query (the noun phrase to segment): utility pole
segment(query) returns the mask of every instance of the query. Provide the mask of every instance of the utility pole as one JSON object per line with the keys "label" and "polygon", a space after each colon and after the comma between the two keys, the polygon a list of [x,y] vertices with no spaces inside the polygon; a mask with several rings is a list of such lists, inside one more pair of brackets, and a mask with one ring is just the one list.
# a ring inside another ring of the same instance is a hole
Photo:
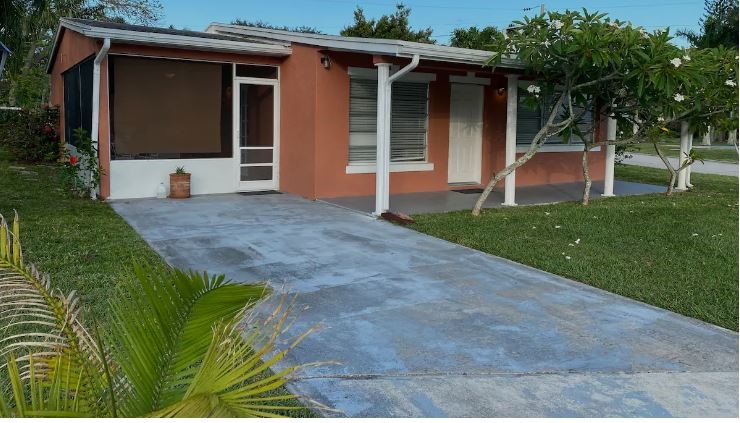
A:
{"label": "utility pole", "polygon": [[540,7],[540,14],[543,15],[544,15],[545,11],[545,5],[543,2]]}

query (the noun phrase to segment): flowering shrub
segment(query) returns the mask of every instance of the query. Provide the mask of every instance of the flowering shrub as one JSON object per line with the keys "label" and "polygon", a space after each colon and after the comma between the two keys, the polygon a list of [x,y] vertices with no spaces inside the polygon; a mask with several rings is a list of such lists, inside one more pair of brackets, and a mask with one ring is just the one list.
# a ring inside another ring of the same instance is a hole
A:
{"label": "flowering shrub", "polygon": [[[542,109],[547,116],[541,128],[531,140],[526,151],[513,162],[493,175],[476,203],[473,214],[478,215],[487,197],[499,181],[532,158],[549,137],[558,135],[567,141],[575,137],[583,142],[584,204],[588,203],[590,180],[588,165],[588,151],[598,145],[625,143],[656,143],[666,138],[665,129],[675,122],[687,122],[692,130],[701,133],[709,127],[731,130],[737,128],[737,49],[683,49],[673,43],[668,30],[646,31],[627,22],[613,19],[602,13],[584,11],[551,12],[513,22],[507,31],[507,37],[493,40],[489,50],[494,52],[488,63],[495,67],[507,60],[516,60],[524,65],[527,88],[519,93],[523,105]],[[622,127],[635,127],[636,135],[617,141],[600,139],[595,135],[600,128],[599,123],[612,115]],[[588,119],[587,111],[593,111],[594,119]]]}
{"label": "flowering shrub", "polygon": [[79,128],[74,131],[74,135],[76,143],[74,150],[65,150],[60,173],[63,185],[74,195],[83,198],[92,196],[96,191],[100,183],[100,179],[102,172],[97,159],[97,150],[90,137],[84,129]]}
{"label": "flowering shrub", "polygon": [[14,160],[28,162],[54,162],[60,158],[60,139],[57,129],[59,117],[58,109],[45,105],[35,108],[16,110],[0,110],[0,148]]}

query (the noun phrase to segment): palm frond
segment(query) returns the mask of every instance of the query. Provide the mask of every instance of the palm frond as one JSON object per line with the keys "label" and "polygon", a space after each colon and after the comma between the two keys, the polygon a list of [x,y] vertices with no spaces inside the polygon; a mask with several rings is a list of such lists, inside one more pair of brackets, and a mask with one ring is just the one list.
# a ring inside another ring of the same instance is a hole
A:
{"label": "palm frond", "polygon": [[[81,368],[73,364],[62,355],[57,355],[51,358],[45,363],[37,363],[38,358],[34,354],[29,355],[28,377],[24,377],[22,368],[18,366],[19,361],[12,353],[8,358],[8,362],[1,377],[9,382],[10,388],[10,400],[6,399],[4,393],[0,397],[0,417],[6,418],[15,417],[73,417],[78,418],[95,416],[94,411],[83,399],[78,393],[83,390],[83,376]],[[37,369],[43,368],[48,365],[57,370],[52,372],[45,372],[43,376],[35,373]]]}
{"label": "palm frond", "polygon": [[267,292],[264,284],[238,284],[225,280],[225,276],[210,276],[206,273],[186,272],[176,269],[155,269],[147,266],[135,265],[135,280],[121,284],[111,304],[112,317],[110,331],[113,358],[119,365],[126,389],[119,393],[123,415],[134,416],[145,415],[180,400],[190,384],[212,338],[211,330],[214,322],[231,320],[240,310],[261,298]]}
{"label": "palm frond", "polygon": [[24,263],[20,239],[20,222],[16,213],[11,230],[4,217],[0,215],[0,297],[0,357],[17,356],[0,367],[11,366],[19,371],[18,377],[32,384],[42,380],[52,380],[56,377],[55,370],[61,371],[63,375],[78,374],[79,384],[85,388],[80,393],[78,400],[85,412],[94,415],[104,414],[106,405],[99,402],[98,390],[103,389],[100,379],[101,357],[83,322],[81,309],[74,291],[67,296],[52,288],[49,277],[39,272],[34,265]]}
{"label": "palm frond", "polygon": [[5,356],[18,350],[32,348],[37,352],[59,351],[63,349],[70,349],[80,354],[90,354],[95,351],[94,344],[81,319],[81,313],[75,293],[66,296],[52,289],[48,276],[40,273],[35,266],[24,264],[20,238],[20,222],[17,213],[10,230],[4,217],[0,214],[0,356]]}
{"label": "palm frond", "polygon": [[287,296],[283,295],[274,312],[265,318],[252,311],[245,317],[242,312],[229,321],[218,324],[212,329],[213,335],[202,362],[181,400],[151,414],[152,417],[182,417],[196,415],[215,417],[283,417],[282,412],[303,408],[286,404],[287,400],[296,399],[296,395],[277,392],[301,366],[288,367],[273,375],[266,371],[280,360],[315,329],[310,329],[285,347],[279,350],[281,335],[287,330],[294,303],[286,301]]}

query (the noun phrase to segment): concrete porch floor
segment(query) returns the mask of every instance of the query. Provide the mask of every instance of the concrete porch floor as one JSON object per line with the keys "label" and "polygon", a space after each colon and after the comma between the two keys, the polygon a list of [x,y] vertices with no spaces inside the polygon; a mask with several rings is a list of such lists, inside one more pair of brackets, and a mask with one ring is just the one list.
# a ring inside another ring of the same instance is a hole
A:
{"label": "concrete porch floor", "polygon": [[[444,212],[471,209],[478,198],[479,193],[463,193],[452,191],[440,191],[420,193],[390,195],[390,207],[392,211],[410,214]],[[523,187],[517,187],[516,194],[517,205],[527,205],[580,200],[583,184],[579,183],[552,184]],[[323,198],[319,200],[343,207],[369,213],[374,212],[375,196],[357,196],[353,197]],[[661,186],[614,180],[614,192],[616,196],[645,194],[662,192],[666,189]],[[486,202],[485,208],[501,207],[504,199],[503,187],[494,190]],[[595,181],[592,186],[591,193],[592,198],[598,198],[603,192],[603,181]]]}

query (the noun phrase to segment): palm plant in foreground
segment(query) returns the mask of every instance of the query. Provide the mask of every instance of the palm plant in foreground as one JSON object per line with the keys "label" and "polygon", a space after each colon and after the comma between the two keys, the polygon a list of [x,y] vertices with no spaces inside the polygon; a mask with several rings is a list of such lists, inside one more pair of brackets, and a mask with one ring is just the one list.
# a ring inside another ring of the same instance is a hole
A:
{"label": "palm plant in foreground", "polygon": [[65,295],[53,287],[48,277],[24,262],[19,237],[20,229],[17,215],[11,227],[0,215],[0,357],[8,359],[0,368],[0,417],[134,417],[138,416],[199,417],[270,417],[301,407],[289,404],[296,396],[279,390],[298,367],[290,367],[273,375],[268,369],[299,343],[313,328],[285,347],[280,348],[278,336],[287,329],[294,303],[282,294],[269,317],[262,318],[250,307],[270,292],[264,284],[239,284],[209,274],[135,265],[133,279],[119,284],[111,298],[110,327],[99,329],[85,321],[75,292]]}

